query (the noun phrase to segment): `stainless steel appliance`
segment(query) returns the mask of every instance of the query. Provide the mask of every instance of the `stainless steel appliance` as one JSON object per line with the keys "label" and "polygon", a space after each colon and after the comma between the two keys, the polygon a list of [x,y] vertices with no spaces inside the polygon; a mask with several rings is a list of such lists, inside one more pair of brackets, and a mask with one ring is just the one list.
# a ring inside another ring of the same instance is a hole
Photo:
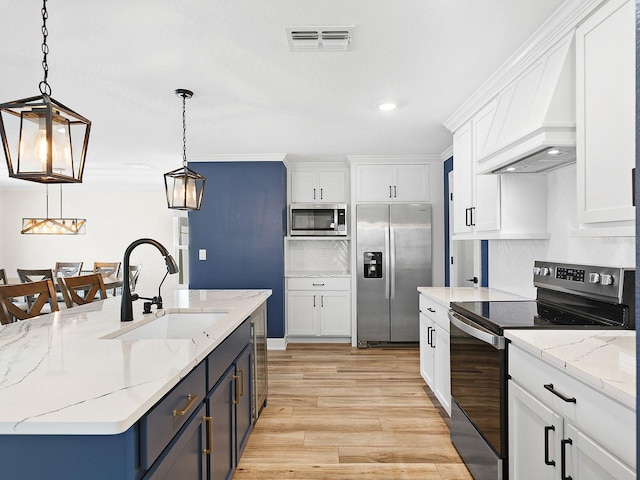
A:
{"label": "stainless steel appliance", "polygon": [[252,346],[252,373],[251,378],[252,386],[251,390],[252,394],[252,417],[255,422],[262,409],[266,404],[268,389],[267,364],[267,331],[266,304],[264,304],[251,315],[250,319]]}
{"label": "stainless steel appliance", "polygon": [[417,286],[431,286],[432,269],[431,206],[427,204],[361,204],[356,207],[357,230],[356,234],[357,254],[357,336],[359,348],[372,343],[391,342],[419,342],[419,322],[416,316],[418,305]]}
{"label": "stainless steel appliance", "polygon": [[502,302],[466,302],[452,303],[450,313],[450,350],[452,407],[450,428],[452,441],[476,480],[508,479],[507,396],[507,347],[503,333],[506,328],[558,328],[635,329],[634,270],[627,269],[535,261],[533,276],[537,292],[536,301]]}
{"label": "stainless steel appliance", "polygon": [[346,204],[314,204],[292,203],[290,208],[289,234],[292,236],[346,236],[348,223],[347,208]]}

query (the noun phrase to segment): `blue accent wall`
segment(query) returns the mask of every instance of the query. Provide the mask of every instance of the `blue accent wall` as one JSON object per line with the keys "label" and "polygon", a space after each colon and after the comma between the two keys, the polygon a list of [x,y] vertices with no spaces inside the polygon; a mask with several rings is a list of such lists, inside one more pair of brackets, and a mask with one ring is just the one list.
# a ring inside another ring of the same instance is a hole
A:
{"label": "blue accent wall", "polygon": [[[284,338],[284,255],[283,238],[286,234],[286,212],[287,182],[286,168],[282,162],[212,162],[194,164],[193,168],[207,179],[201,211],[189,212],[189,283],[191,289],[272,289],[272,296],[267,300],[268,338]],[[207,249],[207,259],[203,261],[198,260],[200,249]]]}
{"label": "blue accent wall", "polygon": [[489,259],[488,261],[489,253],[489,240],[481,240],[480,248],[481,250],[481,272],[480,287],[489,287]]}
{"label": "blue accent wall", "polygon": [[444,185],[444,242],[445,250],[444,254],[445,262],[445,270],[444,274],[445,282],[445,287],[450,287],[450,261],[451,263],[450,246],[449,205],[450,186],[449,183],[449,174],[453,169],[453,157],[451,157],[444,162],[444,175],[443,179]]}

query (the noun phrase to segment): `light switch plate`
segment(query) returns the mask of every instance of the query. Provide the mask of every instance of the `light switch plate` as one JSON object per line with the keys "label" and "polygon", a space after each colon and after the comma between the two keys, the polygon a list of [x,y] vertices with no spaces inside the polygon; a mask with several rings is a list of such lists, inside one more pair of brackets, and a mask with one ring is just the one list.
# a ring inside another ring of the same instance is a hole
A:
{"label": "light switch plate", "polygon": [[199,260],[206,260],[206,249],[199,249]]}

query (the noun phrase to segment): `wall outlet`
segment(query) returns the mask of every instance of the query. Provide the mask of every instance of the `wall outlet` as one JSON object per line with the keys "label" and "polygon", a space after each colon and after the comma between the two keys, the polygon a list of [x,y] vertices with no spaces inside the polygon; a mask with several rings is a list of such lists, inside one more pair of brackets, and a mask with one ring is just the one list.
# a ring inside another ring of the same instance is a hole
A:
{"label": "wall outlet", "polygon": [[206,260],[206,249],[199,249],[199,260]]}

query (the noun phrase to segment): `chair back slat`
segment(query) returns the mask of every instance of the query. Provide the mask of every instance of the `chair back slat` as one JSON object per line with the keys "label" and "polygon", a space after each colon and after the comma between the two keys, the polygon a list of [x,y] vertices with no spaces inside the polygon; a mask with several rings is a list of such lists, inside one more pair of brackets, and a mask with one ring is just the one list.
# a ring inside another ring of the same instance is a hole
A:
{"label": "chair back slat", "polygon": [[[45,280],[29,282],[17,285],[0,285],[0,320],[3,324],[12,322],[15,317],[19,320],[25,320],[43,314],[42,310],[46,303],[50,305],[51,312],[58,311],[58,305],[54,286],[50,279]],[[28,305],[27,309],[24,310],[14,303],[13,299],[26,296],[33,299]]]}
{"label": "chair back slat", "polygon": [[66,306],[70,308],[76,305],[81,305],[89,303],[99,299],[102,300],[107,297],[103,279],[100,273],[71,277],[59,277],[57,280],[64,298]]}
{"label": "chair back slat", "polygon": [[61,277],[59,276],[65,277],[76,276],[80,275],[81,269],[82,271],[83,262],[56,262],[55,268],[56,276]]}
{"label": "chair back slat", "polygon": [[0,269],[0,284],[5,285],[8,283],[8,282],[5,269]]}

